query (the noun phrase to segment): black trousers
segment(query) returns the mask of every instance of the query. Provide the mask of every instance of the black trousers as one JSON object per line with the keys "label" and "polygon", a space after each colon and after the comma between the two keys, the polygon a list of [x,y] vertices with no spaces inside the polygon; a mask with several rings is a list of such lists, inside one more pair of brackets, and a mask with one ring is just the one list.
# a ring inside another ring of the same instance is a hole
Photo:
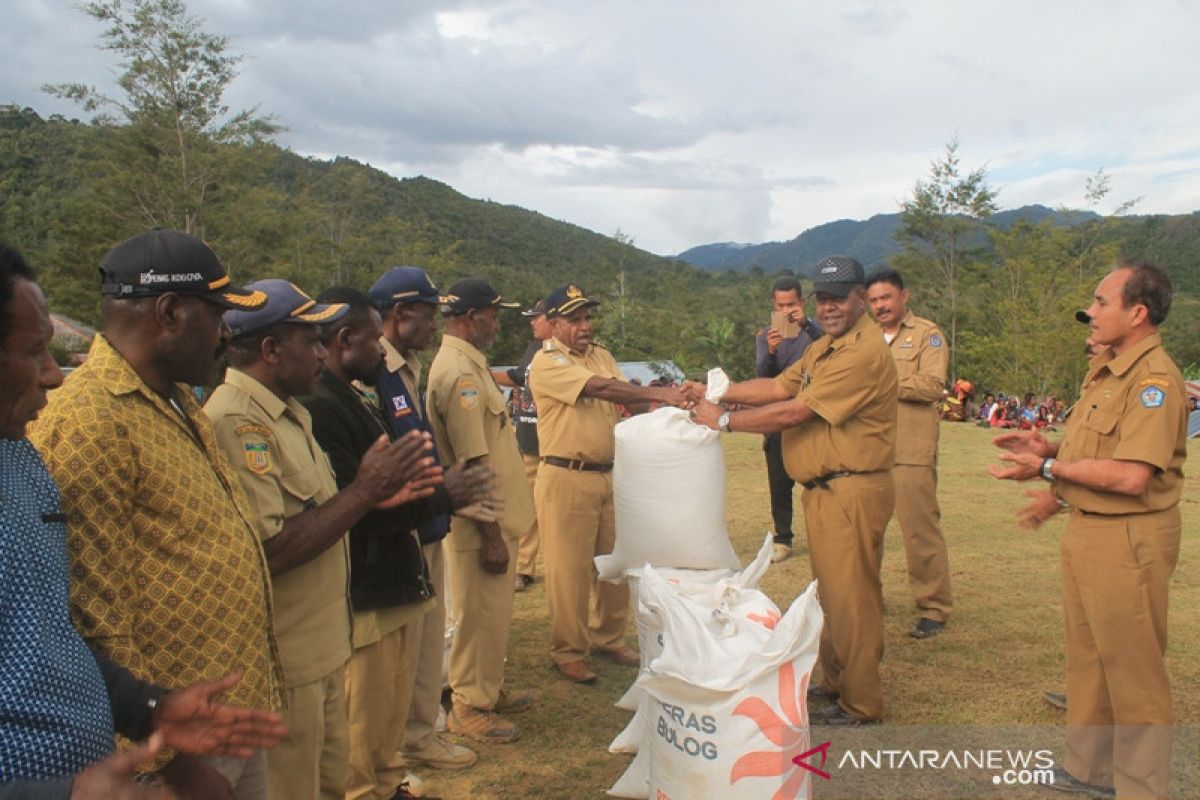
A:
{"label": "black trousers", "polygon": [[776,543],[791,545],[793,540],[792,522],[793,516],[793,491],[795,483],[788,475],[783,464],[781,434],[764,434],[763,448],[767,467],[770,495],[771,514],[773,520]]}

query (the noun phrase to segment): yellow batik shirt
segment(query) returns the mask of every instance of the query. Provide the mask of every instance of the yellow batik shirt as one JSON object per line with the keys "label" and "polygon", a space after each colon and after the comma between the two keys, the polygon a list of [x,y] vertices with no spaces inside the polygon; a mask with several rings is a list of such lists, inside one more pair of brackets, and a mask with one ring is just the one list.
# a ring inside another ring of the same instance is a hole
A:
{"label": "yellow batik shirt", "polygon": [[266,564],[247,499],[215,439],[212,427],[185,384],[176,385],[177,409],[146,385],[103,336],[96,336],[86,363],[49,397],[49,404],[29,433],[59,487],[66,516],[71,576],[71,614],[79,633],[141,679],[174,689],[239,670],[245,675],[228,694],[229,702],[241,706],[280,707],[283,679],[271,625],[271,595]]}

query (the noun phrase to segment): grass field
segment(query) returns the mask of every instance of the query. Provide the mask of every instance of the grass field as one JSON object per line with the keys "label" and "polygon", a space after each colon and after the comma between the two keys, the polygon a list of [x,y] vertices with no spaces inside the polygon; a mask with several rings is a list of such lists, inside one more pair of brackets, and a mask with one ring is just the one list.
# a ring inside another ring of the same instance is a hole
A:
{"label": "grass field", "polygon": [[[1034,533],[1017,529],[1012,514],[1024,501],[1022,486],[989,478],[984,469],[994,458],[990,431],[963,424],[943,424],[941,438],[940,496],[951,564],[955,609],[944,634],[921,642],[906,636],[915,615],[896,524],[888,528],[883,576],[885,607],[885,653],[882,668],[888,725],[987,726],[1062,725],[1065,716],[1042,702],[1041,692],[1065,686],[1058,550],[1064,524],[1061,517]],[[427,791],[449,798],[598,798],[620,776],[631,758],[607,753],[607,745],[629,720],[630,714],[612,707],[637,673],[597,658],[591,663],[601,677],[594,686],[576,686],[556,677],[547,656],[547,615],[542,582],[517,597],[507,676],[509,685],[536,693],[537,707],[512,719],[521,727],[522,739],[510,745],[477,746],[481,760],[472,770],[456,773],[419,772]],[[1200,724],[1200,542],[1200,479],[1189,477],[1182,500],[1184,541],[1171,588],[1169,664],[1178,724]],[[754,555],[770,525],[768,495],[759,436],[724,436],[727,460],[727,521],[734,546],[744,563]],[[761,586],[782,608],[804,589],[811,577],[806,556],[801,554],[770,568]],[[796,527],[798,545],[804,540],[798,488]],[[629,643],[636,646],[631,620]],[[686,502],[686,498],[663,498],[669,502]]]}

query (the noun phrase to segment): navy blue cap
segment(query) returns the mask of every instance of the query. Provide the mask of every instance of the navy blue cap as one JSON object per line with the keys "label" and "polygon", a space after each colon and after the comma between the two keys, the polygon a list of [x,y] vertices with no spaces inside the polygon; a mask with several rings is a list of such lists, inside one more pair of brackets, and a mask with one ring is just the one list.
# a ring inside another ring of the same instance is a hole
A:
{"label": "navy blue cap", "polygon": [[574,284],[569,284],[551,291],[545,300],[546,317],[550,319],[567,315],[581,308],[599,306],[599,301],[589,299],[580,287]]}
{"label": "navy blue cap", "polygon": [[280,323],[305,324],[322,324],[336,321],[347,313],[348,307],[345,303],[319,304],[291,282],[281,279],[266,279],[249,284],[247,288],[260,292],[266,297],[266,304],[254,311],[234,310],[226,311],[222,317],[230,329],[234,338],[264,331]]}
{"label": "navy blue cap", "polygon": [[260,309],[266,302],[266,297],[259,293],[232,286],[230,278],[212,249],[202,239],[180,231],[157,229],[128,238],[112,248],[100,264],[102,295],[128,298],[157,296],[168,293],[201,297],[228,309]]}
{"label": "navy blue cap", "polygon": [[440,299],[440,293],[424,270],[411,266],[400,266],[391,268],[372,284],[368,293],[373,303],[380,309],[387,309],[399,303],[423,302],[438,306]]}

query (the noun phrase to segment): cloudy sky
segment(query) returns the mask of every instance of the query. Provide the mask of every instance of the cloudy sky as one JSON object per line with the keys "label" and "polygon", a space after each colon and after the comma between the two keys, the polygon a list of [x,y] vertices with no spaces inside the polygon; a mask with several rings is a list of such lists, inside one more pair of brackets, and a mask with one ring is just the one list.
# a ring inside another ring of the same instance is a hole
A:
{"label": "cloudy sky", "polygon": [[[1144,0],[1137,2],[910,0],[899,2],[772,0],[540,0],[437,2],[430,0],[189,0],[189,10],[248,57],[228,99],[235,108],[258,104],[289,128],[279,142],[309,156],[351,156],[397,176],[428,175],[475,197],[518,205],[607,234],[620,230],[651,251],[668,255],[705,242],[786,240],[821,222],[894,211],[949,138],[958,135],[964,167],[986,166],[1004,208],[1031,203],[1081,206],[1085,179],[1102,167],[1111,177],[1111,192],[1100,212],[1139,196],[1136,213],[1200,210],[1200,4],[1184,0]],[[101,26],[63,0],[10,0],[0,32],[0,102],[33,106],[42,114],[81,112],[38,91],[39,84],[72,81],[112,86],[113,56],[96,48]]]}

